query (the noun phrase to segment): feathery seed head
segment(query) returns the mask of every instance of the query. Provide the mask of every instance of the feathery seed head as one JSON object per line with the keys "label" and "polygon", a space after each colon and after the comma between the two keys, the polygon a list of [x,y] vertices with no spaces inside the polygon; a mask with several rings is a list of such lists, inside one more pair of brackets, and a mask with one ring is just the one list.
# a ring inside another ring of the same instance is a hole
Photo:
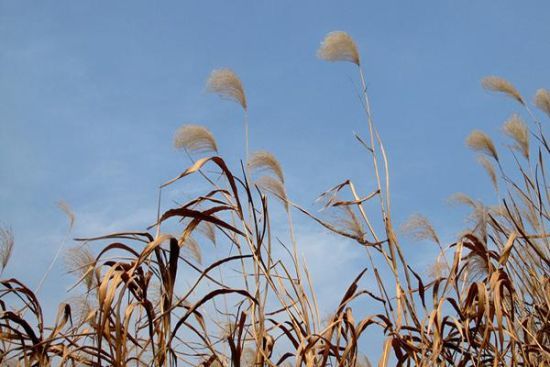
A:
{"label": "feathery seed head", "polygon": [[334,215],[335,215],[334,225],[341,228],[346,232],[358,238],[363,238],[365,233],[361,222],[353,210],[349,205],[335,207]]}
{"label": "feathery seed head", "polygon": [[439,244],[440,242],[437,234],[435,230],[429,221],[426,217],[420,214],[413,214],[401,227],[401,232],[402,232],[410,237],[415,240],[420,241],[429,239]]}
{"label": "feathery seed head", "polygon": [[467,144],[472,150],[481,152],[486,154],[492,157],[498,162],[498,155],[494,144],[489,136],[483,132],[479,130],[475,130],[467,137],[466,142]]}
{"label": "feathery seed head", "polygon": [[465,258],[467,272],[469,281],[474,282],[486,277],[489,272],[489,262],[485,257],[478,253],[474,252],[470,252]]}
{"label": "feathery seed head", "polygon": [[482,79],[481,83],[484,89],[491,91],[504,93],[505,94],[516,100],[521,104],[525,104],[523,99],[518,90],[508,81],[500,77],[496,76],[489,76]]}
{"label": "feathery seed head", "polygon": [[93,316],[94,312],[98,308],[96,302],[94,302],[94,297],[89,297],[88,294],[85,294],[72,297],[66,301],[68,305],[69,304],[71,308],[71,312],[73,320],[78,326],[82,326],[88,322]]}
{"label": "feathery seed head", "polygon": [[449,266],[442,252],[441,254],[439,254],[436,260],[431,266],[428,271],[429,275],[432,279],[437,279],[445,276],[448,274],[446,274],[449,270]]}
{"label": "feathery seed head", "polygon": [[480,164],[485,170],[489,176],[493,185],[496,191],[497,190],[498,192],[498,183],[497,178],[496,171],[492,163],[484,156],[480,155],[478,158],[478,161]]}
{"label": "feathery seed head", "polygon": [[96,279],[94,269],[96,259],[90,250],[88,246],[79,246],[68,249],[64,256],[65,264],[69,272],[75,273],[77,278],[82,279],[88,290],[94,288]]}
{"label": "feathery seed head", "polygon": [[317,52],[317,55],[320,59],[328,61],[346,61],[354,63],[359,66],[360,64],[360,57],[355,43],[351,36],[349,36],[346,32],[340,31],[334,31],[327,34],[320,47]]}
{"label": "feathery seed head", "polygon": [[241,105],[244,110],[247,110],[247,104],[245,92],[241,82],[236,73],[229,69],[226,68],[222,69],[217,69],[212,71],[207,82],[207,91],[218,94],[220,97],[234,101]]}
{"label": "feathery seed head", "polygon": [[280,180],[270,176],[263,176],[254,182],[259,188],[270,192],[283,202],[286,211],[288,211],[289,207],[287,200],[287,196],[286,191],[284,185]]}
{"label": "feathery seed head", "polygon": [[266,151],[258,151],[252,154],[248,162],[248,167],[253,171],[269,171],[276,175],[279,180],[284,184],[284,176],[282,167],[279,162],[273,154]]}
{"label": "feathery seed head", "polygon": [[184,249],[188,251],[188,252],[197,263],[201,264],[202,262],[202,255],[199,243],[193,238],[191,237],[187,237],[186,239],[180,238],[178,242],[180,246]]}
{"label": "feathery seed head", "polygon": [[364,355],[360,357],[362,358],[358,358],[357,363],[357,367],[372,367],[372,365],[370,361],[367,356]]}
{"label": "feathery seed head", "polygon": [[244,367],[252,367],[256,366],[256,357],[257,353],[255,349],[250,347],[245,347],[242,352],[241,359],[241,365]]}
{"label": "feathery seed head", "polygon": [[218,149],[217,144],[213,135],[208,129],[199,125],[190,124],[179,127],[174,136],[174,147],[178,149],[184,149],[190,152],[202,153],[211,152],[217,153]]}
{"label": "feathery seed head", "polygon": [[517,114],[514,114],[506,121],[503,127],[505,134],[509,136],[515,140],[516,144],[514,147],[522,153],[526,159],[529,159],[529,131],[527,126]]}
{"label": "feathery seed head", "polygon": [[459,204],[466,205],[472,208],[474,208],[481,204],[469,196],[463,193],[455,193],[448,199],[449,203],[454,204]]}
{"label": "feathery seed head", "polygon": [[494,216],[498,216],[506,218],[509,216],[508,210],[506,208],[503,204],[499,204],[499,205],[492,206],[489,208],[489,212]]}
{"label": "feathery seed head", "polygon": [[215,246],[216,243],[216,227],[213,223],[205,221],[203,221],[198,225],[197,229],[200,233],[210,240]]}
{"label": "feathery seed head", "polygon": [[542,88],[537,90],[534,101],[536,106],[544,112],[550,117],[550,91]]}
{"label": "feathery seed head", "polygon": [[69,221],[69,228],[73,228],[76,217],[74,213],[71,209],[69,205],[64,201],[62,200],[57,203],[58,208],[62,210],[66,215]]}
{"label": "feathery seed head", "polygon": [[15,242],[14,238],[13,231],[9,228],[0,227],[0,268],[1,266],[0,272],[2,272],[7,265],[12,253],[13,247]]}

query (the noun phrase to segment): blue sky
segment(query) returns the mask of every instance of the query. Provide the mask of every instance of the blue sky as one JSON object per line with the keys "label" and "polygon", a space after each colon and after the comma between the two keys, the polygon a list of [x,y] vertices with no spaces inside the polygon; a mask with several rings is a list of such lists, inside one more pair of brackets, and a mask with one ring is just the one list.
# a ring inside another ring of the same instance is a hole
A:
{"label": "blue sky", "polygon": [[[205,92],[204,82],[213,68],[230,67],[241,76],[249,100],[251,149],[266,149],[276,154],[285,169],[289,196],[309,208],[318,194],[349,177],[365,192],[370,192],[372,177],[365,152],[353,139],[353,130],[366,135],[365,122],[356,94],[357,80],[354,67],[347,63],[331,64],[318,60],[314,54],[325,34],[336,29],[349,32],[360,47],[375,118],[389,154],[392,180],[393,211],[397,224],[416,211],[426,214],[448,242],[464,225],[464,211],[447,206],[445,198],[458,191],[493,202],[490,183],[463,142],[471,129],[480,128],[495,136],[500,147],[504,141],[498,132],[505,119],[519,108],[513,101],[483,92],[478,80],[491,73],[509,79],[530,102],[536,89],[550,86],[549,1],[428,1],[422,2],[390,1],[237,1],[165,2],[125,1],[104,3],[65,1],[0,1],[0,222],[13,228],[17,241],[13,259],[6,272],[32,285],[39,281],[63,236],[67,221],[54,204],[61,198],[70,204],[78,217],[73,236],[91,236],[116,230],[141,229],[154,218],[157,186],[187,167],[187,159],[171,147],[173,132],[184,123],[200,123],[212,129],[222,153],[235,168],[242,153],[241,111],[234,105]],[[323,262],[329,252],[347,272],[346,282],[367,262],[356,250],[335,242],[307,220],[295,214],[305,246],[319,277],[323,275]],[[63,296],[73,281],[58,264],[42,292],[47,309]],[[430,261],[434,248],[424,244],[409,244],[411,255],[419,265]]]}

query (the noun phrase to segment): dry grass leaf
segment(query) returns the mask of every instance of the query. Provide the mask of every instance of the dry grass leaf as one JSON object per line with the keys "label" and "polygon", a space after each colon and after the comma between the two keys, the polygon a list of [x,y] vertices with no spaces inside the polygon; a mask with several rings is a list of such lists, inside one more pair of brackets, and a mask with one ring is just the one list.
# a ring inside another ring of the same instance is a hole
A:
{"label": "dry grass leaf", "polygon": [[516,143],[514,147],[523,154],[526,159],[529,159],[529,131],[527,125],[523,121],[517,114],[514,114],[504,123],[503,128],[505,134],[512,138]]}
{"label": "dry grass leaf", "polygon": [[439,244],[440,244],[439,238],[435,230],[429,221],[426,217],[420,214],[412,214],[408,219],[400,228],[401,232],[414,239],[418,241],[427,240],[431,240]]}
{"label": "dry grass leaf", "polygon": [[282,167],[280,163],[272,153],[265,151],[257,151],[252,154],[248,162],[248,166],[251,171],[267,171],[271,172],[284,184],[284,175]]}
{"label": "dry grass leaf", "polygon": [[235,102],[241,105],[244,110],[247,110],[247,101],[243,86],[239,78],[235,72],[227,68],[220,69],[217,69],[212,71],[208,80],[207,81],[207,91],[218,94],[221,97]]}
{"label": "dry grass leaf", "polygon": [[525,104],[523,98],[515,87],[508,81],[500,77],[496,76],[489,76],[482,79],[481,83],[484,89],[491,91],[500,92],[505,94],[513,98],[522,104]]}
{"label": "dry grass leaf", "polygon": [[340,31],[335,31],[326,35],[326,36],[317,52],[317,55],[320,59],[328,61],[346,61],[354,63],[359,66],[360,64],[360,57],[355,43],[351,36],[349,36],[346,32]]}
{"label": "dry grass leaf", "polygon": [[475,130],[466,138],[466,143],[472,150],[484,153],[490,156],[498,162],[498,156],[497,151],[494,144],[489,136],[483,132],[479,130]]}
{"label": "dry grass leaf", "polygon": [[11,256],[13,249],[15,241],[13,232],[11,228],[0,227],[0,261],[1,271],[3,271],[7,265]]}
{"label": "dry grass leaf", "polygon": [[479,156],[478,159],[479,164],[484,168],[486,172],[489,176],[494,187],[497,192],[498,190],[498,183],[496,171],[492,163],[484,156]]}
{"label": "dry grass leaf", "polygon": [[537,90],[534,101],[535,105],[544,112],[550,117],[550,91],[542,88]]}
{"label": "dry grass leaf", "polygon": [[218,149],[216,141],[212,133],[206,128],[200,125],[189,124],[179,127],[174,136],[174,147],[177,149],[184,149],[190,152],[201,153],[218,152]]}
{"label": "dry grass leaf", "polygon": [[62,210],[65,214],[67,217],[69,221],[69,228],[73,228],[76,217],[74,213],[71,209],[69,205],[64,201],[62,200],[58,202],[57,203],[58,208]]}

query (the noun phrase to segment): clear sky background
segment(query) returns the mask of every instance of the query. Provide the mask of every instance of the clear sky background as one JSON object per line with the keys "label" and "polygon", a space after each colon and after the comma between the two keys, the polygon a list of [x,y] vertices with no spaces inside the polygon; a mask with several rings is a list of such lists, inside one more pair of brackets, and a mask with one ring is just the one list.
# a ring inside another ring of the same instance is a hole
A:
{"label": "clear sky background", "polygon": [[[55,205],[60,198],[70,203],[78,219],[72,236],[91,236],[119,230],[142,229],[154,220],[158,186],[187,167],[188,160],[171,146],[174,131],[184,123],[200,123],[212,129],[222,153],[235,168],[242,155],[242,115],[238,107],[205,92],[205,82],[212,68],[230,67],[241,76],[249,100],[251,149],[266,149],[276,154],[285,169],[289,197],[309,208],[319,193],[350,177],[366,193],[372,190],[372,174],[367,168],[368,157],[352,136],[353,130],[366,135],[366,125],[357,94],[356,70],[351,63],[330,64],[315,57],[320,42],[329,31],[344,30],[354,37],[362,55],[375,118],[390,157],[394,219],[398,224],[417,211],[429,216],[445,241],[452,241],[465,224],[465,211],[447,206],[446,199],[457,191],[494,203],[490,182],[463,143],[471,130],[477,127],[493,135],[500,148],[504,143],[499,132],[504,119],[520,108],[511,100],[483,92],[479,82],[483,76],[495,74],[512,81],[530,102],[536,89],[550,86],[550,1],[226,1],[164,2],[130,1],[107,2],[47,1],[33,2],[0,0],[0,222],[13,228],[16,238],[15,255],[3,276],[14,276],[34,286],[47,268],[65,232],[67,220]],[[326,233],[296,213],[300,241],[318,280],[327,286],[319,291],[330,301],[331,291],[347,283],[367,262],[356,247]],[[60,261],[40,294],[49,313],[75,279],[67,275]],[[415,263],[422,267],[433,261],[434,245],[405,243]],[[329,258],[331,266],[328,272],[324,268]]]}

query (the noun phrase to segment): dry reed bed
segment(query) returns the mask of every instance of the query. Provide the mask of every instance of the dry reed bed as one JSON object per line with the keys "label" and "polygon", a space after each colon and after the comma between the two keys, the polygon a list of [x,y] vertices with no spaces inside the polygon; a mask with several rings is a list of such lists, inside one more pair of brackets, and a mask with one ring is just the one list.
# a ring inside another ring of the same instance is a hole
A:
{"label": "dry reed bed", "polygon": [[[0,281],[0,359],[4,365],[39,366],[59,365],[74,366],[368,366],[371,362],[359,352],[359,338],[374,327],[385,334],[378,365],[437,366],[544,366],[550,363],[550,318],[549,251],[547,230],[549,198],[545,163],[549,150],[541,124],[514,85],[499,77],[487,77],[482,82],[483,87],[515,99],[533,121],[531,128],[516,114],[505,123],[502,131],[512,139],[507,155],[515,168],[511,174],[504,169],[503,159],[488,134],[475,130],[467,139],[468,146],[480,154],[479,161],[490,177],[500,204],[491,208],[460,193],[454,200],[472,207],[472,227],[454,243],[444,246],[427,219],[417,214],[402,228],[414,238],[431,240],[441,249],[430,278],[423,276],[408,264],[392,222],[388,163],[384,146],[373,121],[361,60],[353,39],[345,32],[328,33],[317,54],[322,60],[351,62],[357,69],[367,126],[367,138],[356,137],[369,153],[377,185],[366,189],[364,196],[349,179],[320,196],[326,210],[336,213],[336,221],[317,217],[288,199],[282,167],[273,155],[265,151],[249,153],[246,93],[237,75],[229,69],[214,70],[207,83],[209,90],[242,106],[246,163],[236,175],[217,154],[218,146],[210,130],[198,125],[185,125],[176,132],[174,146],[188,153],[192,166],[160,187],[160,191],[194,175],[205,180],[204,194],[158,215],[154,224],[142,233],[116,233],[96,238],[78,239],[85,244],[67,252],[67,262],[85,293],[60,306],[55,324],[46,327],[35,291],[14,278]],[[322,320],[307,266],[298,259],[291,210],[305,214],[333,233],[352,239],[364,248],[367,267],[342,291],[340,304],[328,319]],[[282,202],[288,217],[289,245],[278,241],[270,225],[268,196]],[[12,232],[2,229],[1,269],[5,268],[14,244]],[[205,265],[201,264],[201,250],[209,240],[224,254]],[[354,304],[362,297],[378,307],[379,313],[358,317]],[[550,93],[543,89],[536,92],[535,105],[550,117]],[[367,290],[361,283],[366,278],[376,287]],[[70,209],[63,203],[62,208],[74,223]],[[108,243],[98,248],[93,242]]]}

